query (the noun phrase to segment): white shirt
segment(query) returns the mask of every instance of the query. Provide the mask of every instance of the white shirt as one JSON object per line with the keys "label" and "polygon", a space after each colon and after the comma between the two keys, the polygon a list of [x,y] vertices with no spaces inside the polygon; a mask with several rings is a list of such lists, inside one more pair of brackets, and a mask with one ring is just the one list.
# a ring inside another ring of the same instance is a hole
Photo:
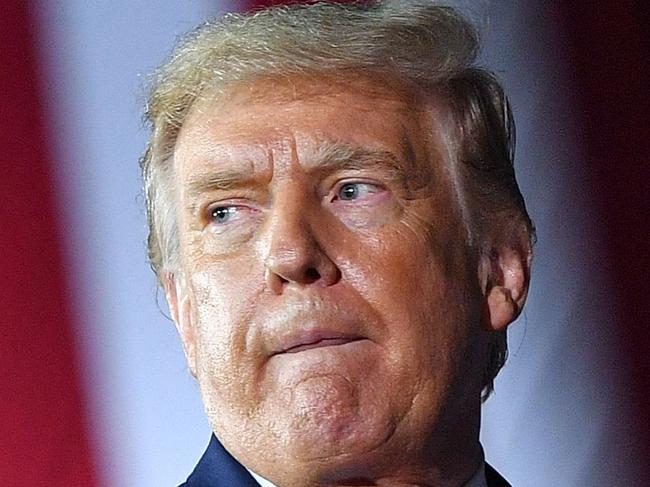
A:
{"label": "white shirt", "polygon": [[[485,463],[481,462],[480,466],[469,481],[465,483],[463,487],[487,487],[486,479],[485,474]],[[261,487],[276,487],[274,484],[248,469],[246,470],[251,474]]]}

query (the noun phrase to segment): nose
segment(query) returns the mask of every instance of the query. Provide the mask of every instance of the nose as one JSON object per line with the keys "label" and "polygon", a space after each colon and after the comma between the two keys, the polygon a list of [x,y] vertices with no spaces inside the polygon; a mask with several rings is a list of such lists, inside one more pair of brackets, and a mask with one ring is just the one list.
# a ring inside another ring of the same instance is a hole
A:
{"label": "nose", "polygon": [[324,249],[316,234],[324,235],[326,229],[322,228],[322,223],[302,198],[285,197],[277,200],[272,211],[265,262],[265,279],[268,288],[275,294],[281,294],[287,286],[306,286],[310,285],[331,286],[340,280],[340,270]]}

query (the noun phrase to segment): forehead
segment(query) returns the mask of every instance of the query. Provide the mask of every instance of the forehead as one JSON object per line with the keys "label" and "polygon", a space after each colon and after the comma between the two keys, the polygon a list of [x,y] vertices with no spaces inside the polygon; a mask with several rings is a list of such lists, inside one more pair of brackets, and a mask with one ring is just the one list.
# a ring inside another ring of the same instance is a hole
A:
{"label": "forehead", "polygon": [[432,108],[413,92],[396,82],[371,80],[359,77],[318,78],[292,77],[283,79],[264,79],[232,87],[212,96],[207,96],[196,103],[180,132],[176,147],[176,160],[214,160],[218,158],[240,158],[245,155],[262,159],[270,150],[281,149],[290,139],[302,151],[317,149],[321,141],[342,142],[351,146],[391,151],[412,159],[427,146],[432,134],[428,124]]}

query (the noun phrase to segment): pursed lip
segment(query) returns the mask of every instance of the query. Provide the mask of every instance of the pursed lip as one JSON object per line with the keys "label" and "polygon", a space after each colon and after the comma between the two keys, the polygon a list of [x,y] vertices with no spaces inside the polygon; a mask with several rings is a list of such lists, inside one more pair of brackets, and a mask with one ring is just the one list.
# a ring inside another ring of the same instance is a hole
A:
{"label": "pursed lip", "polygon": [[317,348],[343,345],[348,343],[365,339],[366,338],[358,335],[326,330],[310,330],[294,334],[288,337],[284,340],[279,350],[275,351],[273,355],[288,353],[296,353]]}

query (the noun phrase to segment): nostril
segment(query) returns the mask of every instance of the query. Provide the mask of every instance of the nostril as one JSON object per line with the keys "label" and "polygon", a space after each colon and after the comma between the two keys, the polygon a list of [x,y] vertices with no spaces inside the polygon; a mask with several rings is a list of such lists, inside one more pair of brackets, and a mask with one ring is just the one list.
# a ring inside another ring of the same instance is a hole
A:
{"label": "nostril", "polygon": [[320,274],[316,268],[310,267],[305,272],[305,278],[310,282],[314,282],[321,278]]}

